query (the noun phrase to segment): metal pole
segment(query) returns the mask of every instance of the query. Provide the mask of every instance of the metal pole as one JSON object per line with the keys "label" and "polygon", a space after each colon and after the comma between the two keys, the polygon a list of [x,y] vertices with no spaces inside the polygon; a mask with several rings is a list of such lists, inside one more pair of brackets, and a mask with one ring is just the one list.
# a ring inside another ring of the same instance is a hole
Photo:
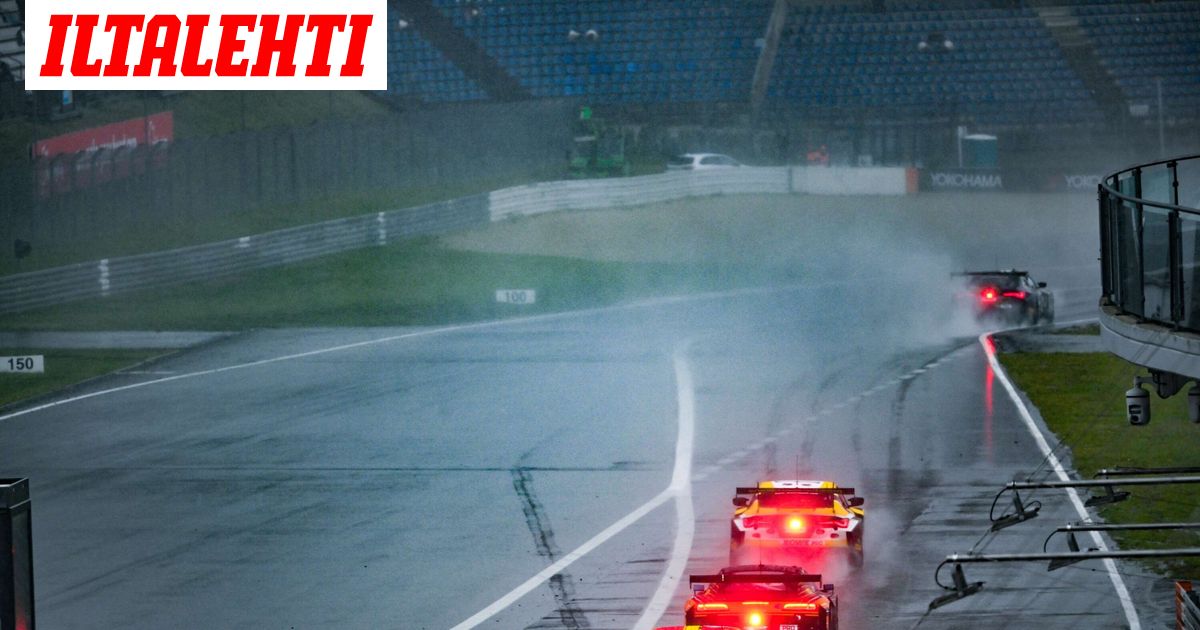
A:
{"label": "metal pole", "polygon": [[1190,548],[1092,551],[1069,553],[1024,553],[1002,554],[950,554],[945,559],[945,563],[991,563],[1014,562],[1031,562],[1063,560],[1124,559],[1200,557],[1200,548],[1188,547]]}
{"label": "metal pole", "polygon": [[1158,122],[1158,130],[1160,149],[1160,159],[1165,159],[1166,155],[1163,114],[1162,81],[1161,77],[1156,77],[1157,104]]}
{"label": "metal pole", "polygon": [[1054,531],[1059,532],[1086,531],[1113,531],[1162,530],[1187,529],[1200,529],[1200,523],[1144,523],[1142,524],[1073,524],[1058,528]]}
{"label": "metal pole", "polygon": [[1134,476],[1141,475],[1168,474],[1179,474],[1200,473],[1200,467],[1170,467],[1148,468],[1122,467],[1100,469],[1094,477]]}
{"label": "metal pole", "polygon": [[1085,487],[1104,487],[1146,485],[1166,485],[1200,483],[1200,476],[1187,476],[1183,477],[1158,477],[1114,480],[1081,480],[1059,481],[1029,482],[1010,482],[1006,484],[1005,489],[1017,490],[1022,489],[1039,489]]}

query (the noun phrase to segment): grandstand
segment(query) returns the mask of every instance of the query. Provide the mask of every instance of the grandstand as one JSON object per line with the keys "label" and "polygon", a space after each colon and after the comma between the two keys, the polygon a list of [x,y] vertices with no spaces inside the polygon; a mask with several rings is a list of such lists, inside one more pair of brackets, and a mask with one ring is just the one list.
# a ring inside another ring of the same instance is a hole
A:
{"label": "grandstand", "polygon": [[391,26],[390,92],[436,102],[494,98],[420,41],[425,35],[421,21],[404,19],[406,12],[431,4],[534,98],[578,98],[597,105],[684,103],[748,106],[762,53],[771,50],[763,109],[774,115],[798,114],[808,120],[864,119],[917,120],[938,119],[994,127],[1039,125],[1095,128],[1122,123],[1130,107],[1155,98],[1156,78],[1162,78],[1164,110],[1175,119],[1194,118],[1200,95],[1200,3],[1187,0],[1157,2],[1102,0],[954,0],[794,1],[777,0],[616,0],[581,2],[550,0],[409,0],[396,2],[398,19]]}

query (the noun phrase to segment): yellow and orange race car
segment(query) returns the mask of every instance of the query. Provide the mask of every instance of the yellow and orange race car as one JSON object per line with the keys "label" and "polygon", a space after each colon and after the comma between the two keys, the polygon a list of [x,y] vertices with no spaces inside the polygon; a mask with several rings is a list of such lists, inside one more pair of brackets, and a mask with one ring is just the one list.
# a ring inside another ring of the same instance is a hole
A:
{"label": "yellow and orange race car", "polygon": [[792,480],[761,481],[756,487],[738,487],[733,502],[735,509],[731,524],[730,563],[761,562],[780,554],[792,556],[814,556],[838,549],[845,550],[851,566],[860,567],[863,563],[864,499],[856,496],[853,488],[841,487],[830,481]]}

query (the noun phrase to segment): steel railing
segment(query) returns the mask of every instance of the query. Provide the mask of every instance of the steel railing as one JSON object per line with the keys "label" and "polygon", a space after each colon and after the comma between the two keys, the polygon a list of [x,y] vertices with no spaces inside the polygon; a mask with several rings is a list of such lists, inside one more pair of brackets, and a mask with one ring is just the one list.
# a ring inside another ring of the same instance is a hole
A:
{"label": "steel railing", "polygon": [[1176,616],[1177,630],[1200,630],[1200,598],[1193,590],[1193,584],[1189,581],[1177,581],[1175,585],[1176,601]]}
{"label": "steel railing", "polygon": [[1180,329],[1200,330],[1200,262],[1200,210],[1180,201],[1200,200],[1200,154],[1135,166],[1106,176],[1099,186],[1099,208],[1103,298],[1107,303],[1128,314]]}

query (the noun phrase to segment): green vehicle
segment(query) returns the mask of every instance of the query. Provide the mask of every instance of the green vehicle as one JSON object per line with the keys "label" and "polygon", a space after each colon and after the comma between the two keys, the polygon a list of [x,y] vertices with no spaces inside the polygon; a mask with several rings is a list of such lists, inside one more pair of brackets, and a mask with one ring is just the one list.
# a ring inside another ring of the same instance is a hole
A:
{"label": "green vehicle", "polygon": [[625,157],[625,134],[618,128],[607,126],[602,119],[593,117],[591,107],[581,107],[575,126],[570,156],[570,174],[576,178],[627,176],[630,172],[630,166]]}

